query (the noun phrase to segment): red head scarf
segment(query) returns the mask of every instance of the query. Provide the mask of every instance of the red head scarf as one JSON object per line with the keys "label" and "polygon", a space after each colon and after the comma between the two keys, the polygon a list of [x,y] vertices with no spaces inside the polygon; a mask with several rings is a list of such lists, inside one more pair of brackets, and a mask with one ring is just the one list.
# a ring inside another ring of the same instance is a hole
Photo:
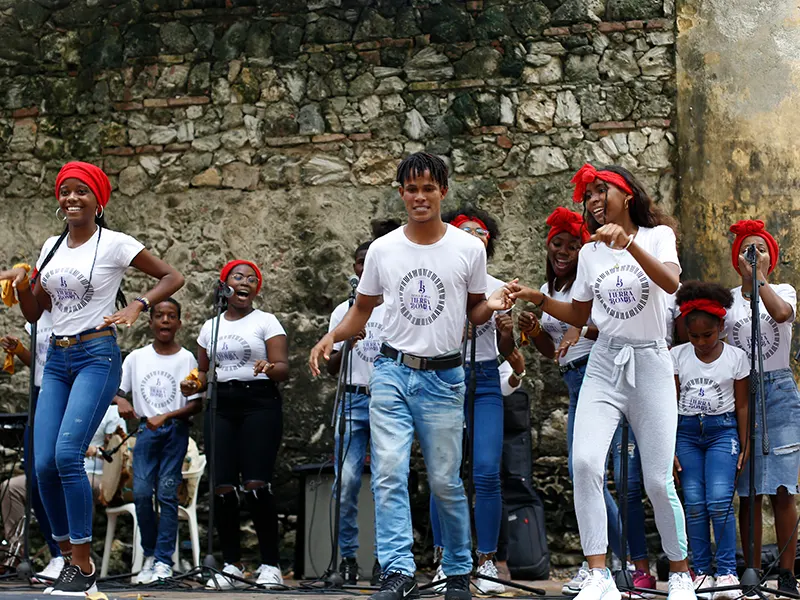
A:
{"label": "red head scarf", "polygon": [[476,217],[470,217],[464,214],[460,214],[451,221],[450,224],[458,228],[460,228],[464,223],[469,222],[475,222],[488,233],[486,237],[488,240],[490,237],[489,231],[487,227],[484,222],[480,219]]}
{"label": "red head scarf", "polygon": [[96,198],[99,205],[104,209],[109,202],[111,191],[111,185],[107,176],[100,168],[92,164],[88,163],[73,161],[64,165],[59,172],[56,179],[55,190],[56,197],[58,198],[61,185],[66,179],[74,178],[79,180],[89,187]]}
{"label": "red head scarf", "polygon": [[255,263],[245,260],[232,260],[223,267],[220,273],[220,281],[225,282],[233,269],[237,266],[242,265],[247,265],[253,269],[258,279],[258,283],[256,293],[260,291],[263,281],[261,272]]}
{"label": "red head scarf", "polygon": [[556,235],[560,233],[565,232],[579,239],[583,245],[589,240],[590,234],[581,215],[562,207],[557,207],[548,217],[545,223],[551,227],[547,237],[547,244]]}
{"label": "red head scarf", "polygon": [[573,202],[578,203],[583,202],[587,185],[597,179],[601,180],[614,185],[629,194],[633,195],[633,191],[625,179],[620,175],[611,171],[603,170],[598,171],[595,167],[590,164],[586,163],[578,170],[571,180],[571,183],[575,184],[575,188],[573,192]]}
{"label": "red head scarf", "polygon": [[768,273],[772,272],[777,264],[779,253],[779,247],[777,242],[770,233],[766,231],[764,222],[760,220],[741,220],[730,227],[730,232],[734,233],[736,236],[732,246],[732,263],[737,272],[741,275],[738,264],[738,259],[741,247],[744,239],[750,236],[758,236],[765,240],[770,256],[770,265]]}
{"label": "red head scarf", "polygon": [[685,302],[679,306],[680,310],[681,316],[685,316],[689,313],[696,310],[705,312],[718,317],[723,320],[727,313],[725,308],[718,302],[708,299],[698,299]]}

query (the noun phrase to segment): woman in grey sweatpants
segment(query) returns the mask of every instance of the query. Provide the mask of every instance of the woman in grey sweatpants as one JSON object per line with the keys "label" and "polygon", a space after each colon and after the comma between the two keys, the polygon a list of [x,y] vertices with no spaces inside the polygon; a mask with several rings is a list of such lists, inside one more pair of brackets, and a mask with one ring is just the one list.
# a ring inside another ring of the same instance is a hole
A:
{"label": "woman in grey sweatpants", "polygon": [[592,239],[579,252],[577,277],[572,287],[572,303],[555,301],[539,291],[515,284],[508,285],[511,298],[527,300],[558,319],[580,328],[590,316],[599,330],[599,337],[591,351],[577,407],[573,452],[575,508],[583,547],[591,572],[577,600],[619,600],[620,594],[604,562],[608,544],[603,485],[606,456],[621,417],[627,417],[639,446],[644,484],[653,507],[664,550],[670,561],[669,600],[694,600],[696,596],[688,568],[684,513],[675,490],[672,471],[677,425],[677,405],[672,362],[666,343],[667,297],[678,288],[680,269],[672,220],[655,206],[639,182],[626,170],[616,166],[597,169],[587,164],[573,177],[575,202],[582,202]]}

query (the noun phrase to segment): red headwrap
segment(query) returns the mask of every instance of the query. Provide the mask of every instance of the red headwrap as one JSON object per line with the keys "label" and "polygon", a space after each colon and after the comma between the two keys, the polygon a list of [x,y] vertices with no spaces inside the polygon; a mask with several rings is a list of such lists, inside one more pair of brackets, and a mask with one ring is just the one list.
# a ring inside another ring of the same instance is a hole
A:
{"label": "red headwrap", "polygon": [[708,299],[697,299],[695,300],[687,301],[680,305],[680,310],[681,316],[684,316],[691,312],[696,310],[705,312],[718,317],[723,320],[727,314],[725,308],[719,302]]}
{"label": "red headwrap", "polygon": [[450,224],[458,228],[462,225],[467,222],[473,222],[477,223],[480,227],[487,231],[487,235],[486,238],[489,239],[490,237],[489,231],[487,227],[484,222],[480,219],[476,217],[470,217],[464,214],[460,214],[451,221]]}
{"label": "red headwrap", "polygon": [[548,217],[545,223],[551,227],[547,237],[547,244],[556,235],[560,233],[565,232],[575,237],[580,239],[583,245],[589,240],[590,234],[581,215],[562,207],[557,207]]}
{"label": "red headwrap", "polygon": [[255,263],[245,260],[232,260],[223,267],[220,273],[220,281],[225,282],[233,269],[237,266],[242,265],[247,265],[253,269],[258,279],[258,283],[256,293],[260,291],[263,281],[261,272]]}
{"label": "red headwrap", "polygon": [[100,168],[92,164],[88,163],[73,161],[64,165],[59,172],[56,179],[55,190],[56,197],[58,198],[61,185],[66,179],[75,178],[87,185],[96,198],[99,205],[103,208],[108,204],[111,192],[111,185],[107,176]]}
{"label": "red headwrap", "polygon": [[629,194],[633,195],[633,191],[624,178],[620,175],[611,171],[603,170],[598,171],[595,167],[590,164],[586,163],[578,170],[571,180],[571,183],[575,184],[575,188],[573,192],[573,202],[578,203],[583,202],[587,185],[597,179],[601,180],[614,185]]}
{"label": "red headwrap", "polygon": [[741,275],[738,264],[738,259],[742,243],[746,237],[753,236],[758,236],[765,240],[770,256],[770,265],[768,273],[772,272],[777,264],[779,253],[779,247],[777,242],[770,233],[766,232],[764,222],[760,220],[741,220],[730,227],[730,232],[734,233],[736,236],[732,246],[732,263],[737,272]]}

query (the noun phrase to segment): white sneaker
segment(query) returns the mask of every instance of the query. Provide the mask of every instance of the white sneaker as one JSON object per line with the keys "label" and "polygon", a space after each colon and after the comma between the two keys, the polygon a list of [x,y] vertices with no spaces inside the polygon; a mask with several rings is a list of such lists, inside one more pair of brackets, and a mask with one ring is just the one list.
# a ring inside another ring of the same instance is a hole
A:
{"label": "white sneaker", "polygon": [[258,578],[256,583],[266,589],[283,589],[284,587],[283,579],[281,571],[278,567],[264,564],[262,564],[257,570]]}
{"label": "white sneaker", "polygon": [[689,572],[673,572],[669,574],[668,587],[668,595],[667,600],[696,600],[697,596],[694,589],[702,587],[704,588],[713,587],[713,577],[709,575],[705,575],[697,576],[694,583]]}
{"label": "white sneaker", "polygon": [[[475,586],[480,593],[487,595],[498,595],[505,592],[505,588],[503,584],[478,577],[475,582]],[[493,560],[487,560],[477,568],[477,575],[482,575],[494,578],[499,578],[496,566]]]}
{"label": "white sneaker", "polygon": [[206,588],[211,589],[215,589],[228,590],[236,588],[247,587],[246,583],[233,579],[226,578],[224,574],[228,574],[243,579],[245,574],[235,565],[226,563],[221,573],[215,574],[213,578],[209,579],[206,584]]}
{"label": "white sneaker", "polygon": [[601,569],[591,569],[588,576],[581,586],[580,591],[575,600],[621,600],[621,594],[617,588],[609,570],[606,568]]}
{"label": "white sneaker", "polygon": [[46,567],[40,572],[36,573],[32,580],[33,583],[49,584],[57,579],[66,564],[66,562],[63,556],[58,556],[51,559]]}
{"label": "white sneaker", "polygon": [[[715,580],[713,576],[706,574],[695,574],[693,582],[693,588],[695,591],[696,597],[701,600],[711,600],[715,595],[713,589],[715,586]],[[697,594],[697,589],[708,590]],[[737,595],[734,597],[738,597],[738,593]]]}
{"label": "white sneaker", "polygon": [[173,576],[173,570],[171,566],[159,561],[155,563],[155,566],[153,570],[153,575],[154,581],[158,581],[168,579]]}
{"label": "white sneaker", "polygon": [[585,560],[579,569],[572,579],[562,586],[562,594],[567,595],[575,595],[579,593],[584,582],[588,579],[590,572],[588,564]]}
{"label": "white sneaker", "polygon": [[154,556],[145,557],[141,571],[136,575],[132,577],[132,584],[145,585],[154,581],[154,572],[155,560]]}
{"label": "white sneaker", "polygon": [[[740,582],[736,574],[719,575],[715,581],[715,587],[719,587],[740,586]],[[714,591],[713,596],[713,600],[735,600],[742,595],[741,590],[737,589],[730,590]]]}
{"label": "white sneaker", "polygon": [[[447,579],[442,567],[440,563],[437,567],[437,569],[432,581],[433,583]],[[434,586],[430,589],[437,593],[444,593],[446,588],[446,583],[442,583]]]}

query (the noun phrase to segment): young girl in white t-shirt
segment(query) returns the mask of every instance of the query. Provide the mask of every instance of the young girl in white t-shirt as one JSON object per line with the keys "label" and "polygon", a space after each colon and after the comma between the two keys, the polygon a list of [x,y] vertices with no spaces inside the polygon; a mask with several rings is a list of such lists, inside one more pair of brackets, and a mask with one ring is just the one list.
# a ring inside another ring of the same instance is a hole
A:
{"label": "young girl in white t-shirt", "polygon": [[572,302],[557,301],[536,290],[512,283],[508,286],[510,298],[530,301],[557,319],[582,328],[591,317],[600,334],[592,348],[578,402],[575,426],[573,454],[575,508],[583,548],[591,571],[578,596],[579,600],[619,600],[620,593],[604,563],[608,544],[603,485],[607,453],[622,415],[627,418],[638,442],[645,488],[654,508],[656,522],[670,565],[669,600],[694,600],[695,594],[688,568],[684,514],[671,475],[677,420],[677,409],[672,364],[666,342],[666,297],[677,289],[680,270],[672,221],[656,206],[641,185],[624,167],[612,166],[597,170],[587,163],[575,174],[573,201],[583,202],[591,238],[579,253],[577,276],[572,288]]}
{"label": "young girl in white t-shirt", "polygon": [[[26,267],[16,267],[0,273],[0,280],[13,280],[24,316],[31,323],[38,321],[45,310],[51,310],[53,323],[51,342],[44,370],[34,427],[34,457],[42,500],[56,540],[65,555],[71,554],[71,563],[63,569],[54,586],[54,593],[79,594],[96,592],[94,564],[90,560],[93,502],[92,490],[84,468],[84,454],[117,390],[121,375],[120,351],[116,339],[116,325],[133,325],[143,310],[171,295],[183,285],[184,279],[176,270],[147,251],[141,243],[127,235],[107,228],[103,217],[111,194],[111,183],[101,169],[89,163],[71,162],[63,166],[56,178],[55,193],[58,203],[57,213],[67,224],[62,234],[45,241],[37,265],[38,276],[32,289]],[[124,274],[129,265],[157,279],[158,285],[128,305],[119,288]]]}
{"label": "young girl in white t-shirt", "polygon": [[[679,413],[676,448],[675,477],[680,479],[687,515],[687,528],[696,588],[739,586],[736,568],[736,527],[731,502],[735,488],[736,475],[745,457],[748,406],[749,362],[744,351],[721,341],[726,315],[733,302],[730,291],[717,284],[693,281],[682,284],[676,295],[676,301],[686,326],[690,343],[676,346],[670,349],[674,364]],[[714,598],[738,598],[741,594],[736,590],[723,590],[714,593]],[[714,528],[716,555],[711,552],[710,525]],[[714,556],[716,560],[716,575],[712,576],[711,566]],[[702,596],[711,599],[711,593]]]}

